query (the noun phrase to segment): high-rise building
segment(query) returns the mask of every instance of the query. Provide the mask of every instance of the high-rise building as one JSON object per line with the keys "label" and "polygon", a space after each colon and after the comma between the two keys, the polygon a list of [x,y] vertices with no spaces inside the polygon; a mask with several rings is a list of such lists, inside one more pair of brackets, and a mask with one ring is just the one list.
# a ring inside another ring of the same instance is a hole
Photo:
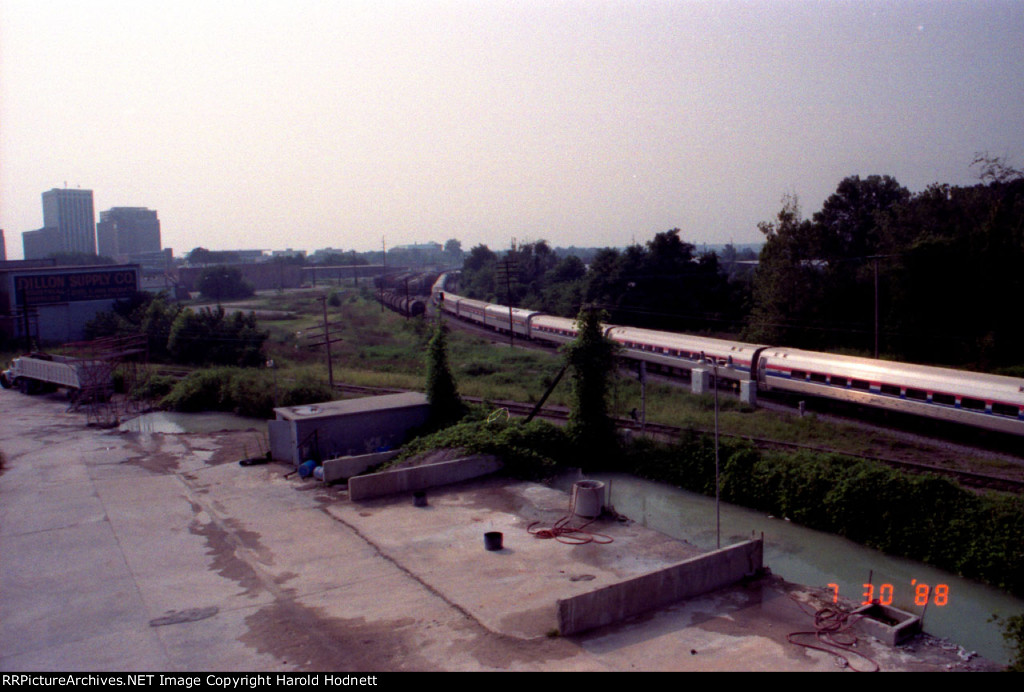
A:
{"label": "high-rise building", "polygon": [[0,229],[0,261],[6,261],[6,248],[3,229]]}
{"label": "high-rise building", "polygon": [[92,190],[68,189],[55,189],[42,193],[44,229],[56,229],[61,252],[96,255],[96,237],[95,216]]}
{"label": "high-rise building", "polygon": [[64,252],[59,233],[59,228],[42,228],[37,230],[22,232],[23,246],[23,258],[29,260],[44,259],[54,254]]}
{"label": "high-rise building", "polygon": [[96,227],[99,255],[115,258],[161,251],[160,223],[155,210],[138,207],[117,207],[100,213],[100,220]]}

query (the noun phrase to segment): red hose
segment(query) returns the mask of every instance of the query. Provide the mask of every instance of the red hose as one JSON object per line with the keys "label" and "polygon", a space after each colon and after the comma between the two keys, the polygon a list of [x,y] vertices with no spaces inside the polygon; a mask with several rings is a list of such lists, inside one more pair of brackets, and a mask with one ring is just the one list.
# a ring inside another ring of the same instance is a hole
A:
{"label": "red hose", "polygon": [[[826,606],[816,611],[814,615],[815,630],[811,631],[794,632],[787,635],[787,639],[790,643],[810,649],[822,651],[838,657],[854,672],[878,672],[880,668],[879,664],[871,658],[855,650],[857,636],[849,630],[858,618],[851,619],[851,612]],[[870,665],[870,669],[862,670],[852,665],[852,657],[863,659]],[[794,637],[814,635],[818,644],[796,641]]]}

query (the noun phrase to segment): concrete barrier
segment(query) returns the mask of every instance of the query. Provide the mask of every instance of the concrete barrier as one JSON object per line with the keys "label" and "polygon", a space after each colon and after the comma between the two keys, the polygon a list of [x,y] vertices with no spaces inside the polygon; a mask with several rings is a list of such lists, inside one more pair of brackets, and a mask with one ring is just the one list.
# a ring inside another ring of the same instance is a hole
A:
{"label": "concrete barrier", "polygon": [[558,631],[564,636],[611,624],[639,614],[731,585],[750,575],[760,572],[763,565],[763,542],[759,539],[742,543],[696,557],[654,572],[630,579],[566,599],[560,599],[557,604]]}
{"label": "concrete barrier", "polygon": [[349,497],[353,501],[383,496],[403,492],[415,491],[463,481],[496,472],[502,468],[502,462],[494,457],[480,455],[433,464],[352,477],[348,481]]}
{"label": "concrete barrier", "polygon": [[400,452],[396,450],[390,451],[354,456],[349,456],[326,460],[322,463],[324,476],[323,481],[328,484],[353,477],[371,467],[393,459]]}

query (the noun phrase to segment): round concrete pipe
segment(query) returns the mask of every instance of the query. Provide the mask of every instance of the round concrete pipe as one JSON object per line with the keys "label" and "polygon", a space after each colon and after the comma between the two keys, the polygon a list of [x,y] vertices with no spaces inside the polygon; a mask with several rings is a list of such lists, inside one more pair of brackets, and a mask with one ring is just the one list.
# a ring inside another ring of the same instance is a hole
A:
{"label": "round concrete pipe", "polygon": [[595,518],[601,514],[604,500],[604,483],[596,480],[582,480],[573,484],[573,501],[574,513],[580,517]]}
{"label": "round concrete pipe", "polygon": [[489,551],[498,551],[502,550],[503,534],[500,532],[486,532],[484,536],[485,549]]}

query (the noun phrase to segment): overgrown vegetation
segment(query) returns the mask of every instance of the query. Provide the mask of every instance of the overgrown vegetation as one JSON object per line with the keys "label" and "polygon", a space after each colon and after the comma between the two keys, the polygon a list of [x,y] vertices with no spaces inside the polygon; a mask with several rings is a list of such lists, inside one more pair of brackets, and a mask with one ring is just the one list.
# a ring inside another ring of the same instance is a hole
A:
{"label": "overgrown vegetation", "polygon": [[309,373],[299,374],[286,378],[275,378],[273,371],[239,368],[220,367],[198,370],[177,382],[168,394],[159,402],[162,407],[178,411],[193,412],[214,410],[233,412],[244,416],[270,418],[274,406],[292,406],[331,400],[331,393],[325,381]]}
{"label": "overgrown vegetation", "polygon": [[[1024,498],[998,494],[978,495],[949,480],[932,475],[907,475],[877,463],[838,456],[804,452],[788,453],[763,453],[743,442],[725,441],[721,444],[721,497],[726,501],[786,518],[808,527],[840,535],[886,553],[919,560],[970,578],[981,580],[1015,594],[1024,594]],[[714,493],[714,444],[709,436],[692,434],[671,445],[639,438],[626,448],[617,470],[710,495]]]}
{"label": "overgrown vegetation", "polygon": [[166,296],[140,292],[131,298],[116,302],[111,311],[99,313],[85,328],[87,339],[143,334],[147,337],[148,355],[151,361],[198,365],[212,364],[219,365],[255,366],[265,361],[264,344],[269,334],[261,330],[253,313],[244,314],[239,311],[229,313],[221,307],[195,310],[170,301]]}
{"label": "overgrown vegetation", "polygon": [[395,459],[395,463],[410,457],[437,449],[464,449],[470,453],[491,454],[503,460],[506,474],[519,478],[536,479],[548,477],[574,455],[573,446],[564,429],[544,421],[536,420],[529,423],[499,415],[489,415],[481,408],[472,420],[468,420],[414,440],[403,447],[401,455]]}
{"label": "overgrown vegetation", "polygon": [[1001,627],[1004,640],[1011,653],[1011,659],[1007,670],[1011,672],[1024,672],[1024,613],[1003,619],[996,617],[992,619]]}
{"label": "overgrown vegetation", "polygon": [[171,327],[166,347],[177,363],[257,366],[264,362],[263,344],[269,335],[259,329],[255,317],[251,312],[247,315],[237,311],[228,315],[222,307],[214,309],[206,308],[196,311],[186,309],[179,313]]}

